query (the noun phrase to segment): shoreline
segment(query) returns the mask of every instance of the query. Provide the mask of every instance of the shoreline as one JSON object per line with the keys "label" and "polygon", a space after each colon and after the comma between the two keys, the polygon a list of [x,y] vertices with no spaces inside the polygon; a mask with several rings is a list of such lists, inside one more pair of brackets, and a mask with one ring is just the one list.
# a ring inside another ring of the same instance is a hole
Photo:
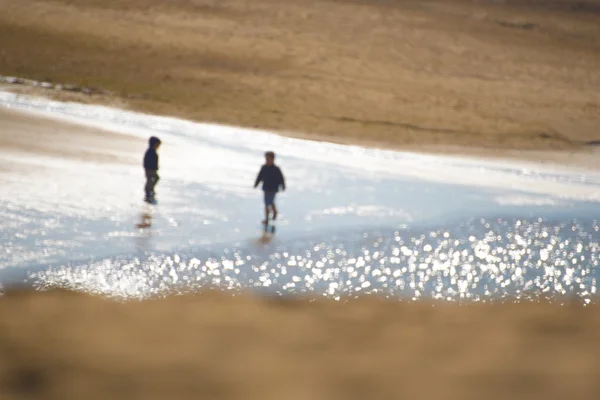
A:
{"label": "shoreline", "polygon": [[[388,150],[426,155],[434,155],[466,158],[471,160],[486,159],[497,163],[516,162],[537,165],[567,166],[574,170],[582,171],[600,171],[600,148],[595,145],[582,145],[573,149],[555,150],[542,150],[483,147],[444,144],[432,145],[400,145],[394,143],[362,139],[327,136],[302,132],[265,130],[260,128],[249,128],[242,126],[229,125],[245,129],[256,129],[284,137],[311,141],[353,146],[376,150]],[[0,85],[0,91],[31,97],[70,103],[104,106],[129,111],[147,114],[144,110],[138,109],[117,96],[95,89],[96,94],[87,93],[83,91],[73,92],[44,88],[39,84],[34,86],[28,86]],[[223,125],[219,123],[187,119],[189,122]],[[179,116],[151,114],[151,115],[186,119]],[[21,110],[13,110],[24,114]]]}

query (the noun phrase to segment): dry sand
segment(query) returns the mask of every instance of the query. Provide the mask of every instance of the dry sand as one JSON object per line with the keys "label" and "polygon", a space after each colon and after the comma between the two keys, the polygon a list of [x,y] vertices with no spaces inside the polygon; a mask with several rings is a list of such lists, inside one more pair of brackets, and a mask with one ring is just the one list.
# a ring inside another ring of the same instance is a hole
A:
{"label": "dry sand", "polygon": [[212,293],[122,304],[88,296],[62,292],[30,293],[10,293],[0,301],[0,391],[2,400],[31,399],[248,399],[459,399],[463,400],[524,399],[597,399],[600,395],[599,345],[600,317],[595,306],[538,304],[468,305],[386,302],[371,297],[349,302],[268,299]]}
{"label": "dry sand", "polygon": [[[451,0],[438,1],[346,0],[178,0],[0,0],[0,74],[98,87],[112,91],[118,101],[136,109],[208,121],[274,129],[285,133],[329,140],[438,151],[446,146],[471,146],[498,149],[569,150],[600,137],[600,2],[596,0],[483,1]],[[99,95],[97,101],[114,101]]]}

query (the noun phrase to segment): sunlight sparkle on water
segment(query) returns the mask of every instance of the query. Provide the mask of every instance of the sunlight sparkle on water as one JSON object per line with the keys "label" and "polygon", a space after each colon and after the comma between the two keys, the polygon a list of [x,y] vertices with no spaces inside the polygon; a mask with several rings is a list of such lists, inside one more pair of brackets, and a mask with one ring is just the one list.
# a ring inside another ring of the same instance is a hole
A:
{"label": "sunlight sparkle on water", "polygon": [[224,248],[221,254],[167,254],[132,260],[114,259],[72,267],[59,267],[31,274],[38,287],[60,286],[122,298],[139,298],[176,292],[186,292],[208,287],[235,291],[246,288],[281,294],[306,294],[336,298],[376,292],[387,297],[417,299],[425,297],[454,301],[467,299],[482,301],[511,297],[516,299],[573,295],[588,299],[596,292],[597,268],[600,249],[597,222],[587,224],[574,222],[552,225],[543,221],[501,220],[487,221],[482,219],[465,222],[459,230],[437,229],[422,233],[409,230],[350,235],[331,243],[298,242],[265,255],[252,252],[252,248]]}

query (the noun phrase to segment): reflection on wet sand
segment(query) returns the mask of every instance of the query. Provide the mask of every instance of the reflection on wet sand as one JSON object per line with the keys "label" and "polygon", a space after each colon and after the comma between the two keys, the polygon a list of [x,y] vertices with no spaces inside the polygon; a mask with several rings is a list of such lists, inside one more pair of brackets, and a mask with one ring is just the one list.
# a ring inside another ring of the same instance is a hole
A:
{"label": "reflection on wet sand", "polygon": [[273,237],[273,235],[267,232],[263,232],[263,233],[259,239],[257,240],[258,244],[268,244],[272,241]]}
{"label": "reflection on wet sand", "polygon": [[263,224],[262,234],[260,238],[258,239],[258,243],[263,244],[267,244],[271,242],[275,234],[276,229],[274,225],[270,225],[266,224],[264,226]]}
{"label": "reflection on wet sand", "polygon": [[138,235],[135,236],[135,244],[138,254],[148,254],[152,249],[152,241],[153,233],[154,229],[152,229],[153,221],[153,215],[152,210],[145,210],[140,213],[139,222],[135,225],[138,230]]}
{"label": "reflection on wet sand", "polygon": [[140,229],[150,228],[152,225],[152,213],[150,212],[143,212],[140,218],[140,222],[135,226]]}

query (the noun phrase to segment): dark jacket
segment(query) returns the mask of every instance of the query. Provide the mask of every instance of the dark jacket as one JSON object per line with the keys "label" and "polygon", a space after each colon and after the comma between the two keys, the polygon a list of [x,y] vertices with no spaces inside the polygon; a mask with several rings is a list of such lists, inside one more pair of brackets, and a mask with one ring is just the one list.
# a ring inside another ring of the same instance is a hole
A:
{"label": "dark jacket", "polygon": [[278,192],[281,185],[284,191],[285,189],[285,180],[283,175],[279,167],[275,165],[269,166],[263,164],[256,179],[254,187],[258,186],[258,185],[262,180],[263,184],[262,190],[266,192]]}
{"label": "dark jacket", "polygon": [[157,143],[161,143],[159,139],[155,137],[151,137],[149,141],[149,147],[146,152],[144,158],[144,168],[151,170],[159,170],[159,158],[157,153],[154,148]]}

